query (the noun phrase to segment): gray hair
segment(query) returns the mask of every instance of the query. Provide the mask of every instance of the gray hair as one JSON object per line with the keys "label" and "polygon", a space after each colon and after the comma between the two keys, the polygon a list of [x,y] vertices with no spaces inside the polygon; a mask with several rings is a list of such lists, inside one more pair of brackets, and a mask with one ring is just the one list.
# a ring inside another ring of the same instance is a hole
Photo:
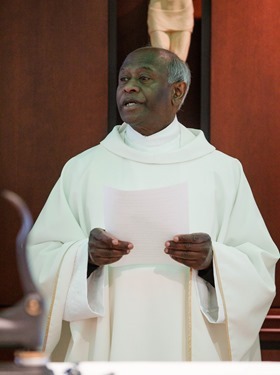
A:
{"label": "gray hair", "polygon": [[168,78],[168,83],[185,82],[187,87],[185,94],[183,98],[180,107],[181,107],[184,102],[185,99],[190,86],[191,80],[191,73],[188,65],[183,61],[176,55],[172,53],[169,53],[169,61],[167,62]]}

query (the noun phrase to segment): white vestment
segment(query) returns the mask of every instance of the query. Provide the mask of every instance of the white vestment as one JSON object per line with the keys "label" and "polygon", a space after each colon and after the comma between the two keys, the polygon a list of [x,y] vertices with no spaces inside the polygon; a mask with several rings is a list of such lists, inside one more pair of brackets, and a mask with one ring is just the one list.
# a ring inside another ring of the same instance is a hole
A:
{"label": "white vestment", "polygon": [[[259,331],[275,295],[274,272],[279,253],[270,237],[256,204],[239,161],[218,151],[208,143],[200,130],[187,129],[175,120],[171,125],[176,128],[176,136],[169,140],[169,127],[162,132],[167,135],[167,141],[157,144],[158,134],[144,138],[154,146],[150,152],[133,146],[133,137],[125,141],[125,134],[131,128],[126,124],[117,127],[98,145],[74,157],[66,164],[58,181],[48,199],[32,230],[29,241],[29,259],[34,278],[46,300],[48,313],[46,320],[44,349],[53,355],[53,360],[86,361],[181,361],[260,360]],[[107,186],[122,190],[139,190],[160,188],[184,182],[188,183],[189,217],[189,233],[204,232],[210,235],[213,243],[215,288],[198,276],[197,272],[175,262],[170,265],[137,265],[121,267],[101,266],[87,278],[87,248],[90,229],[104,227],[103,190]]]}

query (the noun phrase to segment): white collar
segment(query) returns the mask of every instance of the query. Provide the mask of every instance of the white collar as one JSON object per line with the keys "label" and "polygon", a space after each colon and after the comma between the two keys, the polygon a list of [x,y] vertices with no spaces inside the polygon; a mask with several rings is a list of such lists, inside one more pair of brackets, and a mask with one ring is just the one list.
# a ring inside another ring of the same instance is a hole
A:
{"label": "white collar", "polygon": [[180,147],[180,125],[176,116],[171,124],[162,130],[156,133],[149,136],[144,136],[138,132],[133,129],[130,125],[127,125],[124,136],[124,142],[129,146],[135,149],[143,151],[155,153],[159,152],[175,150]]}

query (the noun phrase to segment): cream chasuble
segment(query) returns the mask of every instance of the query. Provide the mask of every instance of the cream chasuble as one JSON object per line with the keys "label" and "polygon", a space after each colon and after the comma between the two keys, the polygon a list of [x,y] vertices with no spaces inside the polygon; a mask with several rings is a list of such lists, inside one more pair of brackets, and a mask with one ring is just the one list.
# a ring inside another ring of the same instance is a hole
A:
{"label": "cream chasuble", "polygon": [[[274,271],[279,254],[267,231],[254,200],[240,162],[218,151],[206,141],[202,131],[184,128],[176,119],[171,125],[162,131],[149,137],[143,137],[126,124],[117,127],[97,146],[84,152],[70,160],[64,167],[61,175],[32,230],[29,241],[29,257],[33,275],[47,301],[48,313],[46,320],[44,349],[53,355],[53,360],[81,361],[181,361],[260,360],[258,333],[275,294]],[[198,276],[196,272],[175,262],[167,265],[159,264],[100,267],[87,278],[87,243],[90,230],[96,227],[104,227],[103,193],[106,186],[128,191],[163,188],[181,183],[188,183],[188,200],[189,232],[205,232],[211,236],[214,249],[214,266],[215,288]]]}

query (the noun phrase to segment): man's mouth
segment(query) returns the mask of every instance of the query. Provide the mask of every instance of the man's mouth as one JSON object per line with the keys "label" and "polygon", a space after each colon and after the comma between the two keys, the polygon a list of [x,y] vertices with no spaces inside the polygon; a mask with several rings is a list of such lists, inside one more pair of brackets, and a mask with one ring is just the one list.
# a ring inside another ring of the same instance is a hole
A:
{"label": "man's mouth", "polygon": [[129,102],[125,104],[125,107],[131,107],[136,105],[139,103],[133,102]]}
{"label": "man's mouth", "polygon": [[134,107],[142,104],[142,103],[136,100],[132,99],[127,99],[123,101],[123,106],[128,108],[130,107]]}

